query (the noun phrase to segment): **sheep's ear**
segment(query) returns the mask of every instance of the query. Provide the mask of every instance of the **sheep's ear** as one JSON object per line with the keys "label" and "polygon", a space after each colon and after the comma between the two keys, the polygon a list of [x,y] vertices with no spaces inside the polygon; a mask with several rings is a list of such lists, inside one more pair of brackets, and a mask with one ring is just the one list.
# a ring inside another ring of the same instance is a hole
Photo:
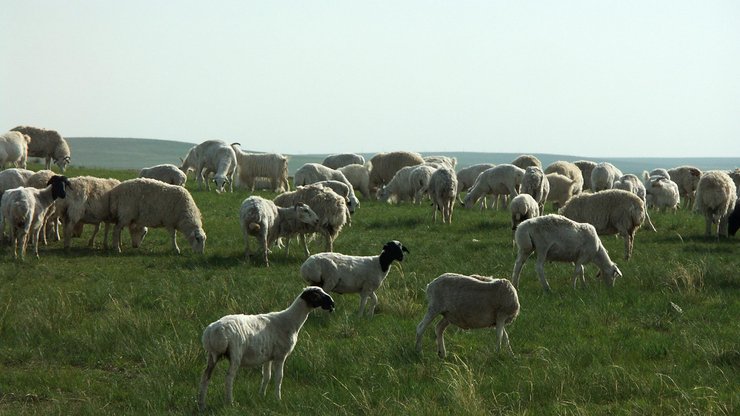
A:
{"label": "sheep's ear", "polygon": [[70,181],[65,177],[62,178],[64,178],[63,181],[65,185],[67,188],[72,190],[74,189],[71,185]]}
{"label": "sheep's ear", "polygon": [[618,265],[614,264],[613,265],[614,278],[619,278],[623,277],[623,275],[621,271],[617,266]]}
{"label": "sheep's ear", "polygon": [[410,252],[406,247],[402,245],[401,247],[402,251],[410,254]]}

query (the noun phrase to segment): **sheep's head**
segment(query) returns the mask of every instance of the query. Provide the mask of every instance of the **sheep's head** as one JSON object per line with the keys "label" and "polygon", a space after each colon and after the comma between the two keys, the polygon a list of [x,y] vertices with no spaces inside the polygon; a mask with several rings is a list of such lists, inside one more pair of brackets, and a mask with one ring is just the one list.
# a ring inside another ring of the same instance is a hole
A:
{"label": "sheep's head", "polygon": [[304,203],[297,203],[294,207],[298,220],[309,225],[316,226],[318,225],[320,220],[318,216],[309,206]]}
{"label": "sheep's head", "polygon": [[135,248],[139,248],[145,237],[148,231],[148,227],[143,227],[133,224],[129,227],[129,231],[131,239],[132,247]]}
{"label": "sheep's head", "polygon": [[73,189],[68,179],[64,176],[58,175],[54,175],[47,181],[47,186],[51,185],[52,189],[52,198],[55,199],[60,198],[64,199],[66,196],[66,191],[65,186],[69,187],[69,189]]}
{"label": "sheep's head", "polygon": [[377,200],[384,202],[388,202],[390,199],[390,192],[387,187],[385,185],[383,186],[377,190],[376,195]]}
{"label": "sheep's head", "polygon": [[402,245],[398,240],[388,241],[384,246],[380,257],[389,256],[390,260],[395,260],[402,261],[404,257],[403,252],[410,253],[408,249]]}
{"label": "sheep's head", "polygon": [[216,186],[216,193],[220,193],[225,191],[225,186],[230,183],[230,179],[227,177],[223,175],[218,175],[214,177],[213,181],[215,182]]}
{"label": "sheep's head", "polygon": [[199,254],[204,254],[205,247],[206,235],[203,229],[197,228],[187,237],[191,245],[193,251]]}
{"label": "sheep's head", "polygon": [[468,209],[473,208],[475,204],[478,201],[474,200],[473,196],[471,192],[468,192],[465,197],[460,203],[463,207]]}
{"label": "sheep's head", "polygon": [[64,173],[66,169],[66,167],[71,161],[71,160],[70,156],[65,156],[63,157],[58,159],[54,159],[54,163],[59,167],[62,173]]}
{"label": "sheep's head", "polygon": [[615,263],[611,263],[607,268],[601,270],[597,273],[597,277],[601,276],[608,287],[613,287],[616,279],[623,277],[622,273],[619,269]]}
{"label": "sheep's head", "polygon": [[320,307],[325,310],[330,310],[328,311],[333,312],[335,308],[335,303],[331,296],[325,292],[322,288],[315,286],[310,286],[305,288],[300,296],[310,307],[315,308]]}

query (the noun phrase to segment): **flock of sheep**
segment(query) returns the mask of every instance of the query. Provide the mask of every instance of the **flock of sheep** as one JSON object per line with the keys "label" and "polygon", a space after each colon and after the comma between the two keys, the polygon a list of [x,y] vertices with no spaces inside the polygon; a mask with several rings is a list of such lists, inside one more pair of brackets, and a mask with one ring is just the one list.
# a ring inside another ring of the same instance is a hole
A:
{"label": "flock of sheep", "polygon": [[[206,236],[198,207],[184,185],[189,171],[194,171],[199,190],[213,182],[218,193],[241,186],[253,191],[261,181],[280,194],[272,200],[253,195],[243,201],[238,213],[248,261],[254,261],[249,240],[258,239],[260,261],[269,266],[269,253],[277,247],[288,249],[292,237],[300,237],[306,259],[299,272],[309,285],[284,311],[255,315],[227,315],[206,327],[201,340],[207,353],[207,365],[201,380],[198,403],[203,410],[209,380],[217,362],[224,357],[231,362],[226,378],[226,402],[231,403],[234,378],[239,366],[262,366],[261,394],[265,394],[268,382],[274,375],[276,396],[280,398],[283,367],[312,308],[334,309],[334,301],[327,292],[360,294],[359,314],[372,316],[378,301],[376,293],[394,261],[402,261],[409,249],[397,240],[387,242],[377,256],[358,256],[333,253],[333,242],[361,204],[356,192],[365,198],[398,203],[431,200],[433,221],[440,210],[443,223],[451,223],[456,202],[469,210],[497,204],[511,212],[512,240],[519,249],[511,280],[444,273],[427,285],[428,311],[417,327],[416,349],[421,350],[423,332],[438,315],[443,315],[436,327],[437,352],[442,358],[446,354],[443,335],[449,323],[464,328],[496,327],[498,349],[503,344],[513,355],[505,327],[520,313],[517,289],[522,266],[536,252],[536,271],[544,290],[551,290],[543,272],[546,261],[572,262],[575,266],[573,285],[584,281],[584,265],[594,262],[608,287],[622,274],[603,246],[599,236],[618,234],[625,239],[624,258],[631,258],[636,230],[644,223],[655,232],[647,207],[676,210],[681,198],[706,218],[706,235],[716,223],[718,236],[734,235],[740,226],[738,195],[740,170],[704,172],[689,166],[645,172],[642,178],[622,172],[610,163],[558,161],[544,168],[536,157],[526,154],[505,165],[479,164],[456,171],[456,159],[443,156],[424,157],[414,152],[378,153],[368,161],[358,154],[329,155],[321,164],[309,163],[296,170],[292,191],[288,178],[287,158],[279,154],[244,152],[239,145],[211,139],[192,147],[179,165],[160,165],[140,170],[140,178],[123,181],[86,176],[67,178],[49,170],[52,160],[63,172],[71,159],[69,146],[56,131],[20,126],[1,136],[0,163],[17,166],[0,172],[0,231],[8,224],[15,257],[19,246],[23,258],[30,237],[37,257],[39,241],[58,238],[61,223],[65,250],[85,223],[96,226],[88,244],[92,246],[101,223],[105,226],[104,248],[108,246],[108,228],[113,225],[113,247],[120,252],[120,232],[127,227],[134,247],[140,246],[149,228],[162,227],[170,232],[173,250],[179,254],[175,233],[180,230],[196,253],[204,253]],[[325,252],[310,256],[306,240],[317,232],[325,238]],[[28,156],[46,158],[46,169],[36,172],[25,170]],[[544,216],[545,203],[550,201],[557,212]]]}

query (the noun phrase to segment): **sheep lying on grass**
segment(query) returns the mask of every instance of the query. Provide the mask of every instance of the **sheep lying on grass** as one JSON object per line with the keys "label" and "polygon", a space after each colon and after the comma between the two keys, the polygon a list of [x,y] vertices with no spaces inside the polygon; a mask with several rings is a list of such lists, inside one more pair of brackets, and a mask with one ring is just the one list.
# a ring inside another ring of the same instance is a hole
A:
{"label": "sheep lying on grass", "polygon": [[507,279],[494,279],[487,277],[475,275],[469,276],[453,273],[446,273],[441,275],[426,286],[426,295],[428,302],[428,310],[416,330],[416,350],[421,353],[422,347],[422,337],[427,327],[438,314],[443,316],[435,328],[438,355],[443,359],[446,355],[444,340],[444,331],[451,323],[463,329],[485,328],[495,326],[497,334],[497,353],[501,348],[502,340],[509,353],[513,356],[505,326],[513,322],[520,312],[520,306],[516,289]]}
{"label": "sheep lying on grass", "polygon": [[320,307],[325,310],[333,311],[336,305],[331,297],[319,287],[306,287],[287,309],[281,311],[254,315],[227,315],[207,326],[202,334],[202,343],[207,355],[207,364],[201,379],[198,397],[198,404],[201,412],[205,410],[208,385],[214,369],[220,359],[226,358],[230,363],[225,382],[225,401],[229,406],[233,401],[233,382],[240,366],[249,367],[262,366],[262,381],[259,393],[264,396],[270,379],[274,375],[275,393],[277,399],[281,400],[281,386],[285,361],[296,345],[299,332],[313,309]]}

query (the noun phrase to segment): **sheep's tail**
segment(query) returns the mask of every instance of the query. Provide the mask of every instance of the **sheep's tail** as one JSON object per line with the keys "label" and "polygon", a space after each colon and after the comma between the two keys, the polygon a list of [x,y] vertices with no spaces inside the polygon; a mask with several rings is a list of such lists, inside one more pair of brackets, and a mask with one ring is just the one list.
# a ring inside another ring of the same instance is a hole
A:
{"label": "sheep's tail", "polygon": [[225,354],[228,350],[228,337],[226,336],[224,327],[218,323],[214,323],[205,328],[202,338],[202,344],[206,352],[215,359]]}

